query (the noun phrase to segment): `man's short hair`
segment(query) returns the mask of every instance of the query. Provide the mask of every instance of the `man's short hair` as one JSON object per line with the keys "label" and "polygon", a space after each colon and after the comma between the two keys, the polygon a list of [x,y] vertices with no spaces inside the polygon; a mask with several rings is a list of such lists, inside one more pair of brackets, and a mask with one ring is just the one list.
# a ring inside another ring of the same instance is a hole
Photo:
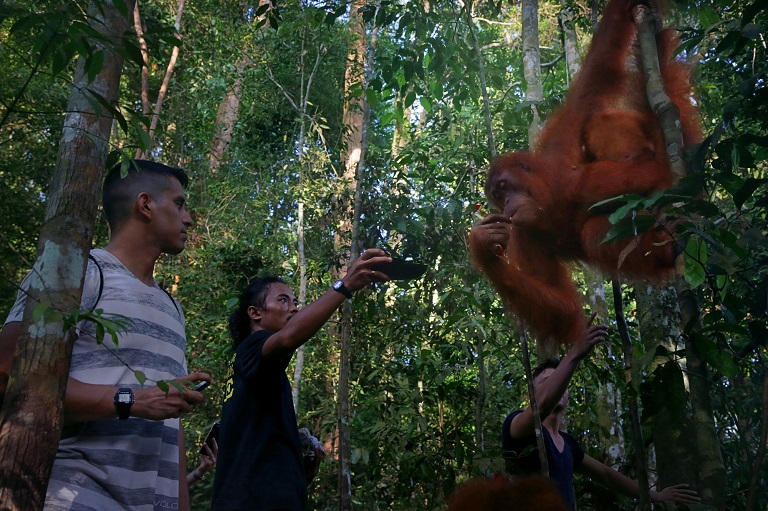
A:
{"label": "man's short hair", "polygon": [[189,179],[187,175],[182,169],[170,167],[159,163],[145,160],[132,160],[127,167],[126,175],[122,175],[122,164],[118,163],[109,170],[104,181],[102,192],[102,200],[105,216],[110,227],[114,232],[129,217],[132,205],[139,193],[144,192],[154,195],[160,194],[168,188],[172,179],[178,180],[182,187],[186,189]]}
{"label": "man's short hair", "polygon": [[547,358],[536,366],[532,371],[531,376],[533,380],[541,374],[544,370],[549,369],[554,369],[558,367],[561,359],[555,358]]}

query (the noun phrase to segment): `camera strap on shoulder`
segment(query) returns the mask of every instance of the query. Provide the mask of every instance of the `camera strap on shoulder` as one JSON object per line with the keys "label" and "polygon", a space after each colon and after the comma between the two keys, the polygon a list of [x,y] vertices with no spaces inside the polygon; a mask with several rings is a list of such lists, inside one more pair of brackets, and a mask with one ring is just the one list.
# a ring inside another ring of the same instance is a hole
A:
{"label": "camera strap on shoulder", "polygon": [[103,274],[101,267],[96,259],[93,255],[89,253],[88,257],[95,265],[98,271],[99,279],[99,288],[96,299],[94,303],[92,308],[93,310],[100,300],[103,292],[104,283],[104,279]]}
{"label": "camera strap on shoulder", "polygon": [[[93,255],[89,253],[88,257],[95,265],[98,271],[99,279],[99,289],[95,300],[91,308],[95,309],[102,296],[103,292],[104,284],[104,278],[103,271],[98,261]],[[179,308],[176,302],[170,293],[165,289],[161,287],[160,289],[167,295],[177,312],[177,313],[181,314]]]}

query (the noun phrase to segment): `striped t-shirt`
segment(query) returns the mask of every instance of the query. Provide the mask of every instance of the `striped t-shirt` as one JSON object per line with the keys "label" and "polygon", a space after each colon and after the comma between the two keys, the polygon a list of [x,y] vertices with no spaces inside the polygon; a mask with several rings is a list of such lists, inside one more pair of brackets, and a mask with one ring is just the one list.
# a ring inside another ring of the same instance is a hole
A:
{"label": "striped t-shirt", "polygon": [[[179,419],[152,421],[132,417],[127,420],[112,419],[89,421],[76,428],[67,427],[67,436],[60,441],[46,495],[45,510],[101,511],[120,510],[146,511],[178,509],[179,480]],[[185,320],[177,303],[158,286],[148,286],[139,280],[113,255],[101,248],[90,252],[98,262],[103,276],[103,291],[95,307],[103,310],[105,315],[116,314],[129,318],[132,324],[127,331],[120,334],[117,349],[110,336],[106,336],[101,346],[95,340],[95,324],[87,322],[77,324],[80,334],[73,348],[70,376],[82,382],[136,388],[140,386],[132,370],[141,370],[149,380],[145,385],[153,385],[155,381],[173,379],[187,374],[186,360]],[[100,286],[99,268],[89,259],[82,300],[82,307],[92,307],[97,299]],[[21,321],[26,296],[21,290],[6,322]]]}

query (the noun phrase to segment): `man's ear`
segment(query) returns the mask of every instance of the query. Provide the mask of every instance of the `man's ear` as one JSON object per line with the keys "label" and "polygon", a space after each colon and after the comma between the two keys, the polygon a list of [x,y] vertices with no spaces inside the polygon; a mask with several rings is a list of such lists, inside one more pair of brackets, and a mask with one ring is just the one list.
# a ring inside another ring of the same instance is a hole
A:
{"label": "man's ear", "polygon": [[259,310],[256,306],[250,305],[247,310],[247,313],[249,317],[252,321],[259,322],[261,319],[260,308]]}
{"label": "man's ear", "polygon": [[154,202],[152,198],[147,192],[142,192],[137,195],[134,205],[136,211],[139,217],[142,218],[145,222],[149,222],[152,217],[152,209],[154,205]]}

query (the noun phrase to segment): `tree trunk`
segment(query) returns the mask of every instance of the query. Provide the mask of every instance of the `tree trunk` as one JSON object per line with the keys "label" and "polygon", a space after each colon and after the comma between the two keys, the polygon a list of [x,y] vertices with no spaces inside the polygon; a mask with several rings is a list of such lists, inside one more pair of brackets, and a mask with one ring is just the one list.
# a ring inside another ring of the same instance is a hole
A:
{"label": "tree trunk", "polygon": [[[307,288],[306,267],[307,267],[306,260],[304,242],[304,206],[303,202],[299,202],[298,206],[297,237],[298,262],[300,274],[299,293],[299,307],[302,308],[306,305],[306,292]],[[292,389],[292,396],[295,413],[298,414],[299,396],[300,384],[304,366],[304,345],[301,345],[296,352]]]}
{"label": "tree trunk", "polygon": [[628,327],[623,310],[623,301],[621,285],[618,279],[614,278],[612,284],[617,326],[622,340],[624,367],[627,385],[627,390],[625,394],[629,399],[632,444],[635,451],[636,460],[637,480],[639,488],[639,509],[643,511],[650,511],[651,507],[650,501],[646,453],[640,419],[637,390],[640,384],[633,382],[633,375],[637,376],[641,373],[634,365],[634,360]]}
{"label": "tree trunk", "polygon": [[[601,449],[605,454],[604,462],[610,466],[614,466],[625,457],[625,438],[623,424],[621,419],[622,401],[621,388],[612,381],[600,383],[596,390],[597,396],[597,408],[598,422],[600,426],[600,443]],[[605,286],[601,273],[587,266],[581,266],[587,288],[587,299],[592,313],[596,313],[595,323],[609,323],[609,308],[605,293]],[[607,367],[613,364],[621,356],[613,352],[613,347],[609,344],[605,344],[602,350],[593,352],[592,357],[597,365]],[[601,433],[607,430],[607,434]]]}
{"label": "tree trunk", "polygon": [[695,461],[695,445],[690,434],[692,430],[690,411],[680,357],[672,354],[680,352],[679,342],[681,338],[678,321],[659,321],[658,318],[679,318],[679,311],[676,293],[673,286],[655,288],[647,286],[637,286],[636,292],[639,332],[646,352],[655,352],[658,346],[663,346],[670,355],[670,359],[652,373],[650,382],[658,409],[658,413],[650,419],[656,458],[659,488],[682,482],[690,484],[694,487],[698,486],[698,476]]}
{"label": "tree trunk", "polygon": [[571,83],[580,69],[580,58],[578,50],[578,43],[576,33],[573,24],[573,12],[572,8],[566,5],[565,0],[561,0],[562,8],[560,12],[559,18],[563,41],[563,48],[566,64],[568,83]]}
{"label": "tree trunk", "polygon": [[485,74],[485,63],[476,33],[473,12],[473,4],[471,0],[466,0],[463,5],[467,20],[468,29],[470,33],[473,49],[478,67],[478,77],[483,99],[483,107],[484,121],[489,148],[489,153],[491,160],[495,157],[497,153],[492,127],[492,120],[490,110],[490,99],[487,87],[487,82]]}
{"label": "tree trunk", "polygon": [[[71,328],[65,331],[64,317],[79,309],[84,274],[96,216],[99,190],[107,156],[112,114],[104,108],[94,109],[93,95],[99,95],[110,104],[116,104],[123,61],[120,55],[102,47],[106,54],[103,67],[92,82],[88,82],[84,58],[79,58],[67,108],[54,177],[52,182],[33,275],[15,354],[10,383],[0,416],[0,509],[25,511],[42,509],[47,484],[60,435],[63,405],[75,332]],[[123,15],[108,1],[93,1],[87,10],[91,28],[119,45],[130,24],[130,18]],[[51,313],[35,322],[32,312],[44,302]],[[129,16],[133,9],[133,1],[125,1]]]}
{"label": "tree trunk", "polygon": [[[715,426],[709,389],[710,383],[706,364],[699,354],[695,340],[701,329],[699,314],[700,307],[698,298],[688,285],[682,275],[678,274],[674,282],[680,311],[679,318],[657,318],[656,321],[673,320],[680,321],[686,331],[685,345],[693,423],[693,432],[700,477],[702,502],[716,509],[724,509],[726,501],[726,484],[727,476],[722,457],[719,440]],[[680,125],[679,110],[665,93],[659,67],[655,33],[656,23],[646,6],[639,5],[634,10],[635,20],[638,27],[638,38],[640,45],[643,70],[646,77],[646,91],[648,100],[663,130],[670,168],[679,177],[685,176],[686,172],[683,157],[683,140]],[[677,265],[678,269],[684,267],[684,260],[681,252],[682,264]]]}
{"label": "tree trunk", "polygon": [[523,71],[526,84],[525,97],[526,102],[530,102],[533,115],[533,119],[529,129],[529,147],[534,147],[541,128],[541,122],[536,105],[543,100],[543,89],[541,77],[538,18],[538,0],[522,0],[522,28],[523,50]]}
{"label": "tree trunk", "polygon": [[[154,138],[155,133],[164,101],[180,50],[180,45],[173,46],[172,54],[170,59],[160,88],[158,94],[153,111],[149,129],[149,137]],[[185,0],[179,0],[175,22],[174,26],[175,30],[175,36],[181,40],[181,20],[185,4]]]}
{"label": "tree trunk", "polygon": [[478,369],[478,389],[475,410],[475,441],[477,446],[478,452],[484,452],[484,430],[483,421],[485,414],[485,409],[487,389],[487,384],[485,354],[484,346],[485,340],[483,335],[472,328],[470,338],[476,339],[477,347],[477,358],[476,362]]}
{"label": "tree trunk", "polygon": [[694,341],[691,336],[687,336],[685,341],[687,366],[690,388],[690,394],[693,417],[693,437],[696,447],[696,452],[698,457],[702,502],[716,509],[721,510],[726,508],[727,494],[727,473],[724,466],[719,440],[715,426],[712,403],[709,391],[710,383],[706,364],[700,355]]}
{"label": "tree trunk", "polygon": [[[141,75],[141,95],[142,111],[145,116],[150,115],[149,88],[148,78],[149,74],[149,57],[139,10],[139,5],[137,1],[134,8],[134,24],[143,60]],[[150,140],[154,139],[155,134],[161,111],[180,50],[180,46],[176,45],[173,49],[152,113],[147,132]],[[186,0],[179,0],[175,24],[175,36],[180,39],[181,20]],[[142,142],[136,152],[135,158],[149,158],[155,142],[151,142],[149,147],[144,147]]]}
{"label": "tree trunk", "polygon": [[209,167],[211,172],[215,173],[220,169],[233,135],[234,129],[238,116],[245,70],[249,61],[247,54],[243,52],[235,65],[235,74],[231,88],[227,92],[218,109],[215,127],[215,132],[211,142],[209,158]]}
{"label": "tree trunk", "polygon": [[[139,9],[139,3],[136,2],[133,13],[134,19],[134,26],[139,44],[143,62],[141,73],[140,83],[141,89],[140,93],[142,109],[142,114],[146,116],[150,114],[149,87],[149,62],[148,48],[145,37]],[[136,158],[140,158],[141,151],[137,149]]]}
{"label": "tree trunk", "polygon": [[[365,84],[366,55],[366,31],[361,9],[365,7],[365,0],[354,0],[350,7],[350,18],[349,23],[351,39],[347,59],[347,66],[344,79],[345,101],[342,124],[346,131],[345,142],[345,162],[344,181],[348,187],[347,199],[342,203],[341,220],[336,238],[337,249],[340,249],[345,238],[351,248],[350,263],[357,255],[357,235],[352,231],[356,224],[355,214],[359,214],[358,176],[364,147],[363,138],[365,127],[365,104],[364,95],[352,96],[352,90]],[[339,476],[338,486],[339,498],[339,510],[350,511],[352,507],[351,474],[351,438],[349,426],[351,405],[349,387],[352,302],[347,299],[341,309],[339,386],[338,390]],[[349,206],[348,197],[355,197],[355,203]],[[346,272],[346,267],[341,267],[341,273]]]}

